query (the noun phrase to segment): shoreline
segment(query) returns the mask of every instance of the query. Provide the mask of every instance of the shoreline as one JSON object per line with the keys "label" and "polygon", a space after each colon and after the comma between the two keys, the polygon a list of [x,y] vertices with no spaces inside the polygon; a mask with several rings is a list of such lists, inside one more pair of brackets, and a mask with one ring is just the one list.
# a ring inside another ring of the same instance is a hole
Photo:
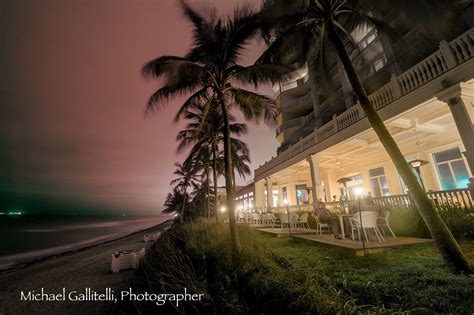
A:
{"label": "shoreline", "polygon": [[120,290],[127,287],[134,277],[136,270],[130,269],[115,273],[111,272],[111,257],[116,251],[125,250],[149,249],[153,246],[153,242],[144,243],[143,234],[149,232],[158,232],[173,224],[174,219],[172,218],[153,226],[134,232],[116,239],[49,256],[16,266],[0,272],[0,314],[7,314],[82,314],[103,314],[105,310],[112,306],[110,302],[92,301],[75,302],[71,301],[45,301],[21,300],[21,292],[41,292],[42,288],[46,293],[57,294],[65,290],[69,292],[73,291],[82,292],[88,289],[98,292],[104,292],[108,289],[113,290]]}
{"label": "shoreline", "polygon": [[[21,270],[48,260],[75,254],[102,245],[107,244],[127,238],[147,231],[156,229],[169,222],[175,219],[171,218],[162,222],[152,226],[137,230],[133,232],[125,234],[119,234],[115,237],[106,239],[107,235],[103,236],[101,240],[91,241],[93,242],[87,242],[87,240],[76,242],[77,243],[86,242],[82,245],[72,246],[61,251],[43,255],[39,255],[24,259],[4,266],[0,265],[0,276],[17,270]],[[24,255],[30,252],[28,252],[0,257],[0,260],[10,257]],[[36,251],[46,251],[58,247],[54,247]],[[70,245],[62,245],[66,247]]]}

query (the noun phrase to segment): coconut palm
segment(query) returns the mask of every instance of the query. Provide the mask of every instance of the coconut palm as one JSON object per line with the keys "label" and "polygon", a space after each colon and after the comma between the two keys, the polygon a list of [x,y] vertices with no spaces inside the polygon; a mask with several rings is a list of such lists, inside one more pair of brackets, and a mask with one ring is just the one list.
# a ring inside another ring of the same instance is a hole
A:
{"label": "coconut palm", "polygon": [[143,69],[143,74],[147,77],[164,77],[164,85],[149,98],[148,109],[152,109],[173,97],[181,95],[189,96],[178,112],[177,118],[192,104],[201,99],[213,100],[206,103],[203,113],[204,121],[211,107],[218,106],[221,110],[224,126],[223,130],[225,166],[225,175],[227,202],[231,240],[232,252],[235,256],[240,249],[235,220],[234,189],[232,170],[229,110],[234,109],[239,109],[247,120],[253,119],[258,121],[263,117],[266,122],[274,122],[275,110],[272,98],[244,89],[245,85],[252,84],[256,86],[263,83],[273,83],[288,72],[287,68],[279,65],[262,63],[257,65],[243,66],[238,63],[246,45],[257,35],[260,24],[259,16],[248,6],[243,6],[234,10],[233,16],[225,19],[218,18],[214,10],[207,10],[207,14],[201,14],[182,0],[181,5],[184,15],[192,23],[193,42],[191,50],[184,57],[172,56],[162,56],[147,63]]}
{"label": "coconut palm", "polygon": [[[199,186],[199,179],[195,171],[192,167],[192,163],[185,163],[181,164],[175,162],[176,170],[172,173],[178,176],[169,183],[175,186],[175,190],[179,192],[183,196],[187,196],[189,188],[197,189]],[[188,198],[183,198],[182,203],[181,210],[179,211],[180,215],[180,222],[183,223],[185,217],[185,213],[186,199]]]}
{"label": "coconut palm", "polygon": [[165,208],[164,208],[163,212],[166,213],[174,213],[172,212],[180,213],[183,205],[189,206],[189,195],[187,194],[183,195],[180,191],[175,189],[170,193],[167,196],[164,203]]}
{"label": "coconut palm", "polygon": [[[223,130],[224,126],[222,116],[218,107],[213,107],[206,117],[206,121],[203,120],[203,111],[206,105],[200,104],[195,104],[183,113],[183,117],[190,121],[187,125],[185,129],[179,132],[176,139],[179,143],[177,151],[181,152],[190,145],[194,144],[187,159],[190,163],[194,163],[195,167],[211,165],[213,176],[214,192],[217,192],[217,180],[218,174],[224,174],[218,168],[221,158],[219,150],[223,142]],[[250,162],[248,156],[248,146],[237,138],[231,137],[232,155],[232,159],[234,167],[234,174],[236,169],[242,177],[250,173],[250,170],[246,162]],[[240,123],[234,123],[235,119],[232,114],[228,116],[230,121],[229,128],[230,133],[237,136],[247,133],[247,125]],[[218,200],[214,197],[214,209],[218,208]],[[215,212],[216,221],[218,222],[218,211]]]}
{"label": "coconut palm", "polygon": [[[411,12],[403,7],[413,3],[417,7],[423,6],[430,9],[416,15],[419,21],[423,19],[423,15],[431,16],[434,10],[433,1],[389,1],[335,0],[326,0],[292,1],[276,0],[271,2],[267,2],[269,11],[262,12],[266,17],[273,7],[279,10],[294,13],[290,16],[281,16],[280,20],[286,29],[261,57],[261,62],[267,62],[273,58],[279,59],[278,52],[292,45],[296,42],[302,42],[303,51],[308,52],[309,63],[314,72],[323,71],[325,57],[322,53],[328,45],[337,55],[344,68],[353,90],[368,120],[407,186],[414,201],[441,253],[448,266],[456,272],[471,273],[472,271],[458,244],[436,210],[434,206],[419,183],[402,153],[369,99],[358,73],[352,62],[345,43],[351,43],[350,32],[358,27],[376,27],[382,30],[389,28],[382,20],[385,4],[390,4],[394,10],[399,10],[401,16],[406,17],[413,13],[419,13],[419,8],[412,8]],[[444,12],[438,12],[437,24],[444,24],[438,20],[443,16]],[[438,3],[445,4],[444,0]]]}

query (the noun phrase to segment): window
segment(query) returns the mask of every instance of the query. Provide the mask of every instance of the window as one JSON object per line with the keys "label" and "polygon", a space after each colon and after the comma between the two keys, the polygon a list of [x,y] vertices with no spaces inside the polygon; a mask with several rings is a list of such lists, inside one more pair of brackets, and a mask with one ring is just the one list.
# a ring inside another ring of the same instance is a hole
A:
{"label": "window", "polygon": [[306,185],[296,185],[296,193],[297,205],[305,204],[309,204],[309,201],[307,187]]}
{"label": "window", "polygon": [[274,207],[278,207],[278,199],[279,195],[278,197],[279,192],[278,189],[274,189],[272,192],[273,200],[273,204],[272,206]]}
{"label": "window", "polygon": [[359,47],[361,51],[362,50],[365,48],[377,38],[377,33],[376,29],[374,29],[366,35],[359,43]]}
{"label": "window", "polygon": [[374,63],[373,61],[373,65],[375,72],[376,72],[383,68],[386,62],[385,58],[386,57],[382,55],[381,57],[375,59]]}
{"label": "window", "polygon": [[283,201],[285,200],[289,200],[286,198],[288,197],[287,194],[287,189],[286,187],[282,187],[282,195]]}
{"label": "window", "polygon": [[389,196],[390,195],[388,183],[384,172],[384,168],[382,167],[381,167],[369,170],[372,191],[375,197]]}
{"label": "window", "polygon": [[469,181],[469,175],[465,164],[460,151],[458,147],[448,150],[432,154],[435,161],[439,179],[442,189],[445,190],[460,188],[466,188]]}

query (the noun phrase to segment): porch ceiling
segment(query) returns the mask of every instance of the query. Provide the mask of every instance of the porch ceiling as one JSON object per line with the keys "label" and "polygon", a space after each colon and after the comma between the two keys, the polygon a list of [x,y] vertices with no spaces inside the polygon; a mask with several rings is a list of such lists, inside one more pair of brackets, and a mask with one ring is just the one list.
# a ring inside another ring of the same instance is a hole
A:
{"label": "porch ceiling", "polygon": [[[431,148],[459,140],[459,135],[447,104],[436,99],[432,99],[414,108],[388,120],[385,123],[389,131],[399,146],[405,156],[424,151]],[[317,154],[320,158],[320,168],[338,169],[357,167],[361,161],[366,161],[375,155],[388,157],[382,145],[372,128]]]}

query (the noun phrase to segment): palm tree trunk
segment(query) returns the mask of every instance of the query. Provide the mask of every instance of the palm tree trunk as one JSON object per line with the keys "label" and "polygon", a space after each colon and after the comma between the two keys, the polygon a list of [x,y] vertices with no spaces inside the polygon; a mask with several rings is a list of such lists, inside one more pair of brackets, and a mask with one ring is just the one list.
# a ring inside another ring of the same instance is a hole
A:
{"label": "palm tree trunk", "polygon": [[207,191],[207,214],[209,221],[210,219],[210,192],[209,175],[209,168],[207,163],[206,170],[206,177],[207,181],[206,185]]}
{"label": "palm tree trunk", "polygon": [[213,171],[212,169],[213,174],[213,178],[214,196],[214,208],[216,221],[218,224],[219,220],[219,213],[218,204],[217,185],[217,160],[216,153],[217,149],[215,145],[213,145],[213,162],[212,160],[213,166]]}
{"label": "palm tree trunk", "polygon": [[442,220],[435,208],[413,173],[411,168],[381,119],[372,105],[362,84],[353,66],[348,54],[332,20],[329,19],[327,24],[329,37],[335,47],[346,72],[354,92],[369,122],[380,140],[395,166],[401,177],[407,186],[417,208],[428,228],[446,264],[456,273],[471,273],[473,272],[467,260],[450,231]]}
{"label": "palm tree trunk", "polygon": [[231,154],[231,144],[229,126],[229,119],[227,110],[224,99],[224,95],[221,93],[219,93],[219,99],[221,107],[223,118],[224,126],[223,130],[224,142],[224,162],[226,187],[227,203],[231,241],[232,255],[236,258],[240,251],[240,244],[237,231],[235,216],[234,186],[233,179],[232,165]]}
{"label": "palm tree trunk", "polygon": [[180,219],[180,223],[183,224],[184,220],[184,211],[186,200],[186,190],[187,189],[183,188],[182,196],[183,200],[181,208]]}

